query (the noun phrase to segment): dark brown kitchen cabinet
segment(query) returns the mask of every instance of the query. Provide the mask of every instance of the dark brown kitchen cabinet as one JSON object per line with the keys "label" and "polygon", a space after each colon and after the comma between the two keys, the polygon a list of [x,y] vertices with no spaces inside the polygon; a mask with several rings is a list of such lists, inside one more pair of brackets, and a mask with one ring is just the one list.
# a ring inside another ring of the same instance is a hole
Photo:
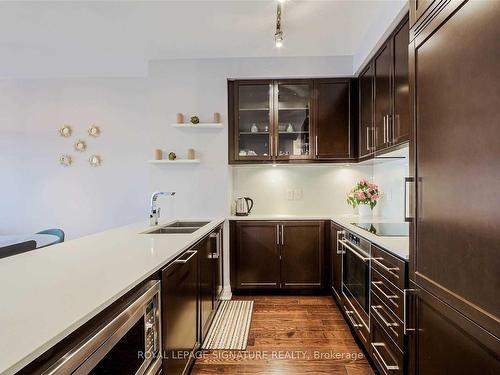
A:
{"label": "dark brown kitchen cabinet", "polygon": [[315,131],[314,135],[315,143],[314,147],[315,151],[315,157],[322,160],[345,159],[351,159],[356,157],[353,141],[356,137],[354,133],[354,128],[351,124],[351,118],[357,110],[357,106],[351,107],[353,91],[355,87],[352,79],[318,79],[314,81],[316,101]]}
{"label": "dark brown kitchen cabinet", "polygon": [[400,24],[394,33],[393,40],[393,82],[392,86],[393,92],[392,96],[393,104],[390,126],[390,140],[391,144],[397,144],[408,141],[409,137],[411,123],[410,118],[409,87],[409,74],[408,67],[409,63],[408,59],[409,31],[409,23],[407,18],[403,23]]}
{"label": "dark brown kitchen cabinet", "polygon": [[312,136],[312,116],[311,112],[313,101],[313,80],[280,80],[275,82],[274,99],[275,106],[274,115],[274,142],[275,148],[274,157],[278,160],[307,160],[313,157],[313,150],[310,144]]}
{"label": "dark brown kitchen cabinet", "polygon": [[233,290],[254,289],[282,289],[311,290],[323,288],[324,242],[324,221],[237,221],[231,223],[231,283]]}
{"label": "dark brown kitchen cabinet", "polygon": [[[412,357],[411,368],[413,374],[500,374],[500,300],[497,295],[500,282],[498,247],[500,240],[500,223],[497,204],[488,197],[498,196],[497,183],[500,179],[500,161],[498,154],[500,93],[498,89],[500,52],[498,47],[500,5],[499,1],[456,1],[443,3],[439,8],[429,8],[413,27],[409,59],[412,135],[410,139],[410,168],[413,182],[410,189],[414,211],[410,236],[410,277],[411,281],[409,335]],[[465,198],[457,202],[451,197],[464,196],[464,191],[484,199]]]}
{"label": "dark brown kitchen cabinet", "polygon": [[375,83],[374,98],[374,102],[375,150],[379,151],[389,146],[390,142],[389,137],[389,126],[391,111],[391,86],[392,66],[391,62],[392,56],[392,45],[390,39],[380,50],[374,59],[374,79]]}
{"label": "dark brown kitchen cabinet", "polygon": [[373,154],[373,152],[380,153],[388,149],[405,143],[409,140],[410,128],[409,90],[408,59],[409,29],[408,17],[405,17],[398,25],[370,62],[361,72],[359,79],[359,157],[364,158]]}
{"label": "dark brown kitchen cabinet", "polygon": [[497,337],[488,332],[439,299],[415,284],[410,287],[415,291],[408,297],[408,301],[411,313],[408,320],[409,338],[409,374],[414,375],[418,374],[433,375],[451,374],[456,375],[468,375],[472,374],[495,375],[500,373],[500,343]]}
{"label": "dark brown kitchen cabinet", "polygon": [[[500,219],[497,200],[491,198],[497,196],[500,177],[499,141],[500,137],[500,110],[499,71],[500,51],[497,47],[500,33],[499,17],[500,1],[449,2],[420,32],[413,41],[410,50],[410,64],[412,107],[415,135],[410,149],[412,169],[416,180],[414,199],[415,215],[410,247],[410,278],[418,284],[496,336],[500,337],[500,299],[497,294],[500,283],[500,259],[499,255],[500,233]],[[452,197],[464,197],[458,203]]]}
{"label": "dark brown kitchen cabinet", "polygon": [[332,222],[330,225],[330,253],[331,259],[330,264],[332,291],[334,296],[339,304],[343,303],[341,298],[342,292],[341,287],[342,289],[342,248],[339,244],[339,237],[343,229]]}
{"label": "dark brown kitchen cabinet", "polygon": [[269,80],[243,80],[239,81],[229,81],[228,90],[228,97],[229,101],[231,130],[229,140],[229,155],[230,161],[237,162],[244,162],[272,160],[272,156],[275,148],[273,127],[274,119],[273,102],[274,104],[273,81]]}
{"label": "dark brown kitchen cabinet", "polygon": [[231,261],[235,263],[232,272],[231,277],[234,289],[266,289],[279,288],[280,284],[280,235],[278,222],[255,221],[238,221],[234,228],[234,245],[230,247],[232,252]]}
{"label": "dark brown kitchen cabinet", "polygon": [[219,302],[222,291],[222,228],[219,227],[199,242],[194,247],[199,251],[200,275],[199,290],[200,300],[199,304],[200,336],[200,342],[203,342],[210,326]]}
{"label": "dark brown kitchen cabinet", "polygon": [[193,360],[193,356],[184,353],[191,353],[199,347],[197,327],[198,328],[197,314],[198,306],[198,249],[192,248],[178,257],[162,271],[161,297],[162,303],[162,333],[164,360],[163,373],[174,374],[186,374]]}
{"label": "dark brown kitchen cabinet", "polygon": [[324,238],[324,223],[315,221],[289,221],[281,224],[281,287],[292,289],[318,289],[322,287],[323,274]]}
{"label": "dark brown kitchen cabinet", "polygon": [[354,97],[357,90],[356,81],[350,78],[333,78],[329,79],[292,79],[270,80],[228,80],[229,124],[229,164],[270,162],[291,163],[356,160],[357,156],[357,125],[355,126],[357,115],[357,105]]}
{"label": "dark brown kitchen cabinet", "polygon": [[359,157],[362,158],[372,154],[375,150],[374,143],[374,121],[373,117],[374,111],[373,94],[374,83],[373,62],[370,62],[361,73],[359,77]]}
{"label": "dark brown kitchen cabinet", "polygon": [[409,0],[409,23],[410,27],[414,27],[413,26],[419,19],[423,14],[434,2],[438,3],[442,3],[445,1],[441,0]]}

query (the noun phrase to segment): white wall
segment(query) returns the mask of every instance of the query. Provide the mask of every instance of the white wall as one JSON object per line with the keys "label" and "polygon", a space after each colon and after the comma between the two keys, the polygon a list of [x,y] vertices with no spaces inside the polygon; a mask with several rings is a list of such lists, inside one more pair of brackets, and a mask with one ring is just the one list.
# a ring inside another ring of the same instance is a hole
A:
{"label": "white wall", "polygon": [[[66,231],[69,239],[136,221],[144,217],[149,189],[147,171],[144,163],[150,148],[147,139],[149,124],[147,106],[147,82],[143,79],[61,79],[57,80],[0,80],[0,172],[0,234],[29,233],[52,227],[60,227]],[[58,128],[64,123],[71,124],[75,134],[68,140],[58,136]],[[58,165],[58,158],[63,152],[75,156],[74,166],[67,168]],[[88,142],[88,151],[79,155],[72,149],[73,143],[79,137]],[[102,137],[91,140],[86,134],[88,126],[94,123],[102,128]],[[86,159],[94,152],[103,156],[103,167],[91,168]]]}

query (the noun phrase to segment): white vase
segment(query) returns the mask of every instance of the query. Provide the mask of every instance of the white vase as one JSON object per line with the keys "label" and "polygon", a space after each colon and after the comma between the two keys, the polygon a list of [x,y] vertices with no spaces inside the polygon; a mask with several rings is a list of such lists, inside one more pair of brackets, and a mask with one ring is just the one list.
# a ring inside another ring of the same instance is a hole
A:
{"label": "white vase", "polygon": [[372,210],[370,206],[371,205],[361,204],[359,205],[358,206],[358,211],[360,218],[371,218],[372,216]]}

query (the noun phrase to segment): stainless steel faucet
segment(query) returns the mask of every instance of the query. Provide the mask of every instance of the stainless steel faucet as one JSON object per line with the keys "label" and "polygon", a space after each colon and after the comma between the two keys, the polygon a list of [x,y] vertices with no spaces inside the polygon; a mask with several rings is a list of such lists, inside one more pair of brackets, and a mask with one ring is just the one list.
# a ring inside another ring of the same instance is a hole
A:
{"label": "stainless steel faucet", "polygon": [[151,197],[150,221],[150,226],[153,226],[158,225],[158,220],[160,216],[160,208],[157,204],[157,200],[160,195],[171,196],[175,195],[176,192],[161,192],[157,191],[159,192],[154,192]]}

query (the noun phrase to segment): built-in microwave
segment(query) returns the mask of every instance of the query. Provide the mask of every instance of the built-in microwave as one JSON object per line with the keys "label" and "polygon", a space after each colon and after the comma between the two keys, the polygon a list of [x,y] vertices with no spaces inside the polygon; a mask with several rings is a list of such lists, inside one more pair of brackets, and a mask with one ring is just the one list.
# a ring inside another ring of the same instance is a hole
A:
{"label": "built-in microwave", "polygon": [[111,319],[82,340],[46,370],[42,374],[104,374],[157,375],[161,368],[161,362],[160,281],[153,280],[145,283],[134,295],[130,302],[118,309]]}

